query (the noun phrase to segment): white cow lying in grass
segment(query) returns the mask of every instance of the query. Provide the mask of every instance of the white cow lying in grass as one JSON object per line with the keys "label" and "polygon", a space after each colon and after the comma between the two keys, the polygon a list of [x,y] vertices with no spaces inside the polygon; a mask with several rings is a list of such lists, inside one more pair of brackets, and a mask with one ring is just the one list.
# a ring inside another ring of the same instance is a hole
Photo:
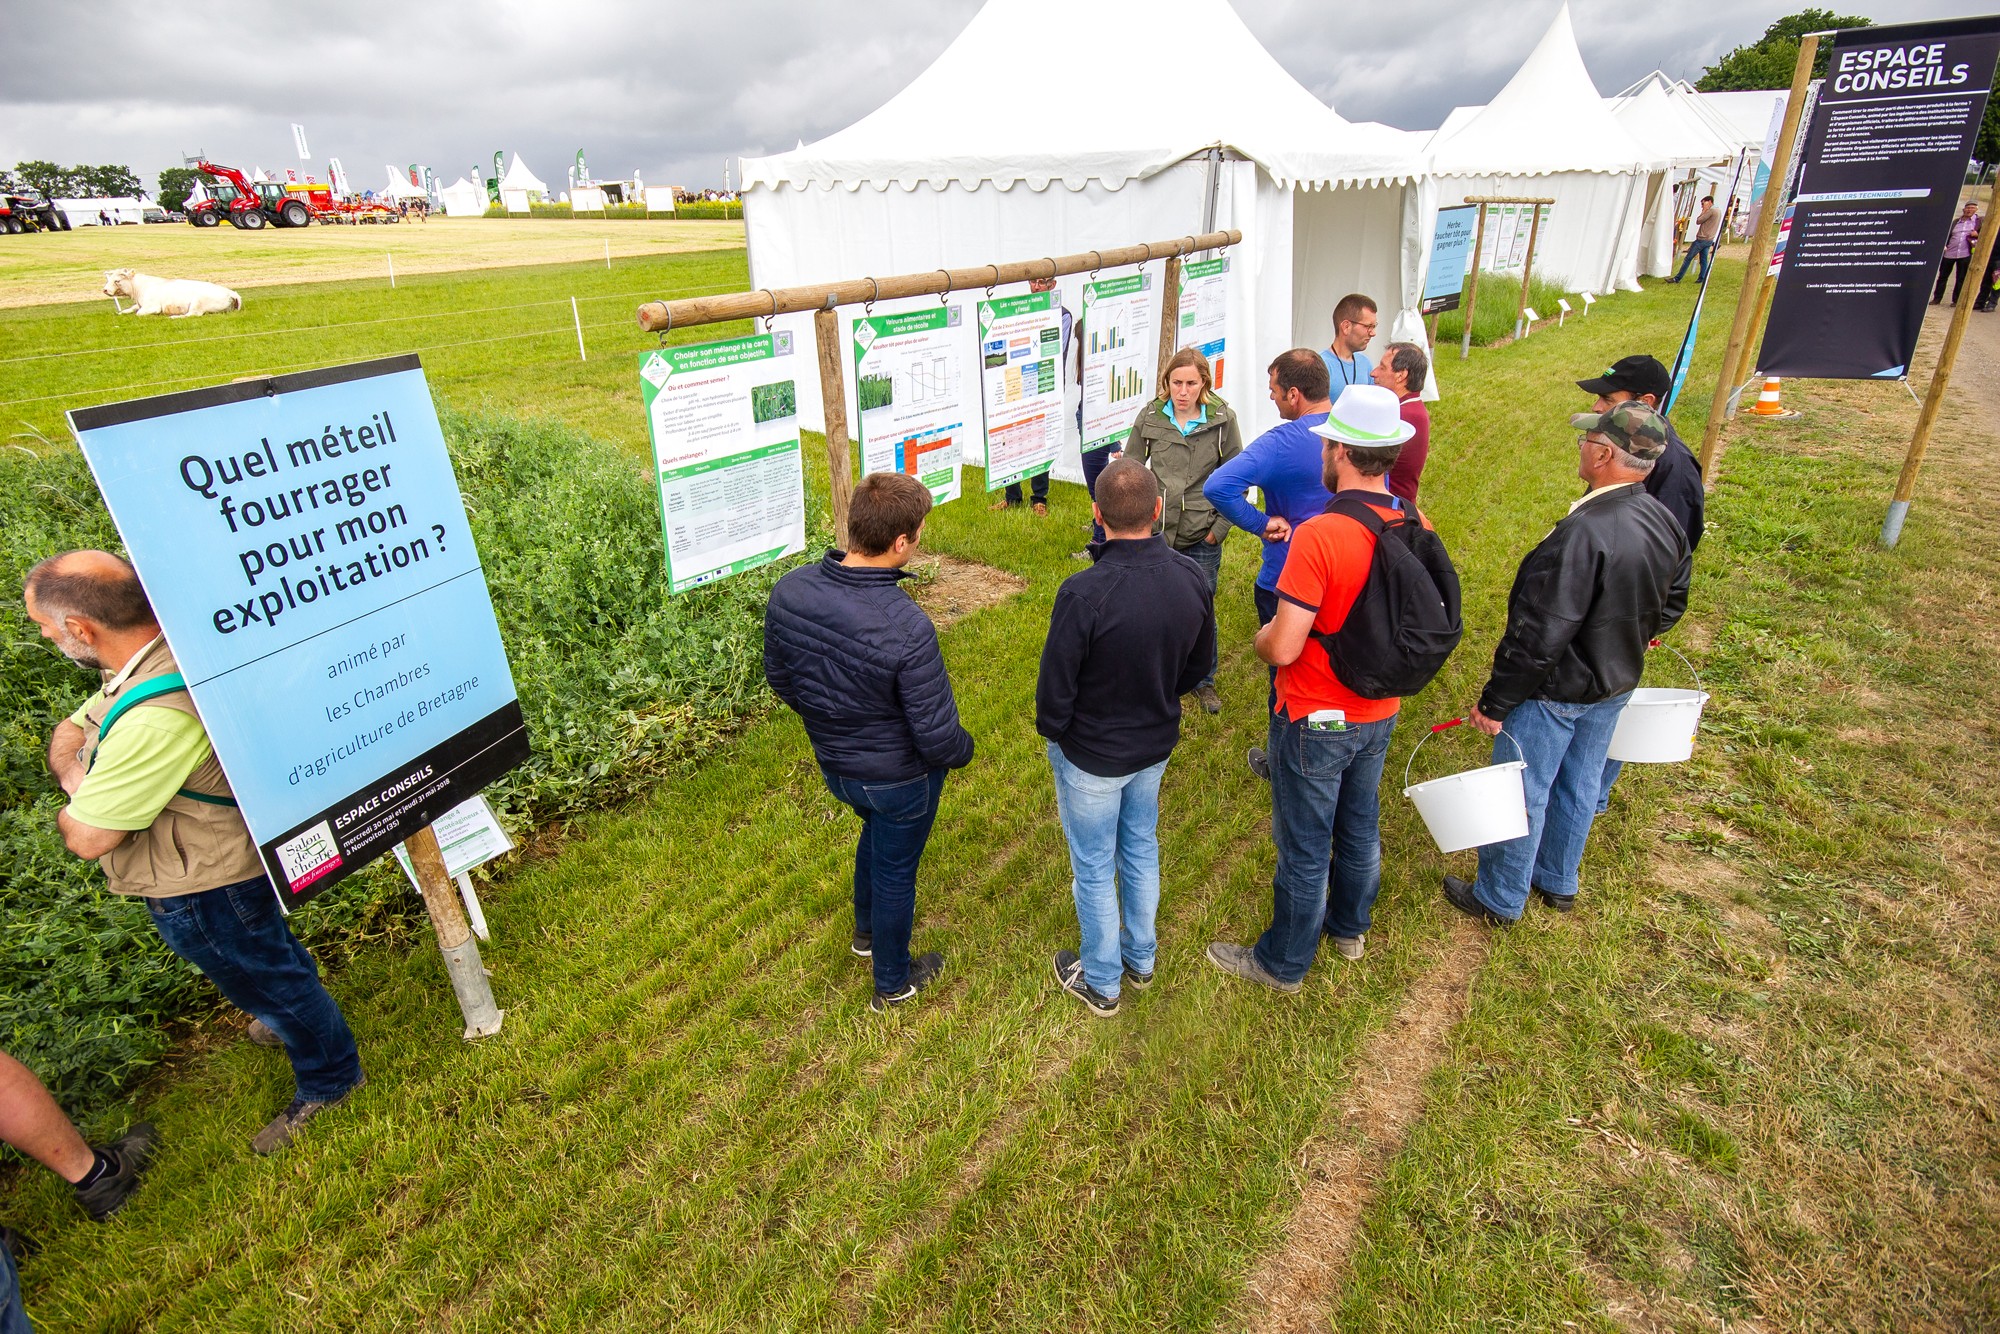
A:
{"label": "white cow lying in grass", "polygon": [[[120,313],[143,315],[166,314],[172,317],[197,316],[207,313],[241,309],[242,301],[237,292],[213,283],[196,280],[159,278],[127,268],[107,271],[103,294],[114,299]],[[117,302],[120,297],[130,299],[134,304],[129,310]]]}

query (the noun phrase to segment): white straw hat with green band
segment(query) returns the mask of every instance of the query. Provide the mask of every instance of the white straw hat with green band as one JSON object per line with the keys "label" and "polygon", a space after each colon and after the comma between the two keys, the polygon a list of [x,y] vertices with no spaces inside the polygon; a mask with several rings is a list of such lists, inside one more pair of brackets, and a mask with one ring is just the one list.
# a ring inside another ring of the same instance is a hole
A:
{"label": "white straw hat with green band", "polygon": [[1398,398],[1392,390],[1374,384],[1347,386],[1332,407],[1325,422],[1310,428],[1317,435],[1357,447],[1385,448],[1403,444],[1415,434],[1415,427],[1402,419]]}

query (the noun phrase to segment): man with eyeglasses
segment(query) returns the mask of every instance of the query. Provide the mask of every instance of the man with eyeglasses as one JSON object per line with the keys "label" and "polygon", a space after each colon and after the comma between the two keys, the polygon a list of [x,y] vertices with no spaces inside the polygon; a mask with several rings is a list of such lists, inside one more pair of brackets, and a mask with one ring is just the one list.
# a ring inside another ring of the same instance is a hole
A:
{"label": "man with eyeglasses", "polygon": [[[1637,401],[1625,401],[1602,413],[1576,414],[1578,474],[1589,489],[1522,562],[1510,592],[1506,627],[1495,651],[1492,671],[1470,720],[1495,741],[1494,763],[1521,759],[1529,825],[1526,837],[1480,847],[1477,879],[1444,876],[1444,895],[1452,906],[1491,925],[1509,925],[1523,915],[1532,891],[1558,913],[1574,908],[1583,849],[1596,811],[1611,734],[1641,671],[1648,642],[1677,624],[1686,607],[1692,565],[1687,538],[1674,516],[1642,486],[1666,447],[1665,427],[1657,411]],[[1496,739],[1504,725],[1511,744]]]}
{"label": "man with eyeglasses", "polygon": [[1346,387],[1370,384],[1373,362],[1365,352],[1377,333],[1378,315],[1376,302],[1365,294],[1354,293],[1343,297],[1336,305],[1332,314],[1335,335],[1331,347],[1321,351],[1320,356],[1327,366],[1330,378],[1329,400],[1337,400]]}

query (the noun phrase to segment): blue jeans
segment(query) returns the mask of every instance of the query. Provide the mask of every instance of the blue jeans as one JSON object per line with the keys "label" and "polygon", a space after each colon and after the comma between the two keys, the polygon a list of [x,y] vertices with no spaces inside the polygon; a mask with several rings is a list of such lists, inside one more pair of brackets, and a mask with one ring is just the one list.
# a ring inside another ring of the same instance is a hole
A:
{"label": "blue jeans", "polygon": [[[1253,599],[1260,629],[1274,619],[1280,602],[1279,596],[1275,589],[1267,589],[1260,585],[1253,585]],[[1276,710],[1275,685],[1275,667],[1267,666],[1269,689],[1267,699],[1267,711]]]}
{"label": "blue jeans", "polygon": [[863,820],[856,848],[853,893],[856,932],[871,935],[874,984],[878,992],[900,991],[907,979],[917,870],[939,808],[946,772],[942,767],[910,779],[883,783],[849,778],[821,769],[829,790]]}
{"label": "blue jeans", "polygon": [[1698,255],[1701,261],[1700,280],[1706,281],[1717,244],[1717,241],[1704,241],[1698,239],[1690,243],[1679,270],[1672,281],[1679,282],[1685,275],[1689,267]]}
{"label": "blue jeans", "polygon": [[350,1091],[363,1077],[355,1040],[342,1012],[321,981],[315,960],[288,928],[268,878],[261,876],[235,884],[171,898],[146,900],[155,927],[172,952],[197,967],[231,1003],[267,1025],[284,1044],[293,1069],[297,1099],[330,1102]]}
{"label": "blue jeans", "polygon": [[1120,777],[1103,777],[1086,772],[1069,761],[1053,741],[1046,749],[1054,777],[1060,819],[1069,846],[1073,876],[1073,894],[1080,927],[1080,954],[1086,983],[1103,996],[1118,997],[1124,965],[1144,974],[1153,971],[1156,953],[1155,920],[1160,896],[1158,827],[1159,791],[1168,761]]}
{"label": "blue jeans", "polygon": [[1273,713],[1267,741],[1273,800],[1272,836],[1277,855],[1272,923],[1253,947],[1259,965],[1284,982],[1300,981],[1313,963],[1322,931],[1348,938],[1365,934],[1380,886],[1379,787],[1395,717],[1367,723],[1347,723],[1344,731],[1323,731]]}
{"label": "blue jeans", "polygon": [[0,1334],[32,1334],[33,1327],[26,1314],[20,1287],[18,1271],[10,1251],[4,1245],[0,1245]]}
{"label": "blue jeans", "polygon": [[[1195,561],[1204,573],[1212,600],[1218,591],[1222,546],[1220,542],[1210,543],[1204,541],[1186,549],[1176,548],[1180,553]],[[1219,636],[1216,648],[1212,655],[1208,671],[1197,687],[1213,685],[1219,660]]]}
{"label": "blue jeans", "polygon": [[1622,760],[1607,759],[1603,768],[1599,792],[1595,808],[1595,814],[1600,815],[1607,813],[1611,791],[1622,769]]}
{"label": "blue jeans", "polygon": [[[1526,766],[1523,777],[1529,827],[1526,837],[1481,847],[1474,894],[1481,904],[1501,918],[1516,919],[1525,910],[1531,886],[1558,895],[1573,895],[1578,890],[1578,869],[1605,782],[1606,753],[1619,715],[1630,696],[1628,692],[1592,705],[1529,699],[1506,716],[1505,731],[1517,744]],[[1515,760],[1515,747],[1495,739],[1493,758],[1496,763]]]}
{"label": "blue jeans", "polygon": [[[1081,462],[1086,486],[1093,501],[1098,478],[1110,462],[1114,451],[1111,446],[1105,446],[1081,454]],[[1107,539],[1102,527],[1093,517],[1091,542],[1102,543]]]}

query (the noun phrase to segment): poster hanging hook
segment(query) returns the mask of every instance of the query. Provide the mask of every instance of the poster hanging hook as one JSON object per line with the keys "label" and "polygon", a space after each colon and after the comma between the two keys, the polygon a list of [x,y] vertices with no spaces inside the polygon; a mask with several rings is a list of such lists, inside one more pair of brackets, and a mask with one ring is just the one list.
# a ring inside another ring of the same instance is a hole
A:
{"label": "poster hanging hook", "polygon": [[872,276],[867,279],[871,285],[871,294],[864,304],[864,317],[872,315],[872,309],[879,294],[879,283]]}
{"label": "poster hanging hook", "polygon": [[672,303],[662,303],[665,316],[666,323],[659,331],[658,345],[663,348],[668,345],[668,337],[672,328]]}
{"label": "poster hanging hook", "polygon": [[1093,261],[1093,266],[1090,271],[1089,278],[1094,280],[1101,268],[1101,257],[1100,252],[1092,249],[1091,253]]}
{"label": "poster hanging hook", "polygon": [[986,298],[990,301],[999,282],[999,271],[997,265],[989,264],[989,268],[992,272],[992,281],[986,286],[985,291]]}
{"label": "poster hanging hook", "polygon": [[939,270],[938,273],[944,278],[944,286],[940,293],[940,307],[948,306],[951,289],[951,276],[949,270]]}
{"label": "poster hanging hook", "polygon": [[772,332],[772,325],[778,310],[778,303],[774,292],[770,289],[762,289],[771,302],[771,311],[763,317],[764,330],[767,334]]}
{"label": "poster hanging hook", "polygon": [[1051,267],[1049,279],[1052,283],[1056,281],[1058,277],[1058,267],[1054,257],[1045,257],[1045,262],[1049,263]]}

